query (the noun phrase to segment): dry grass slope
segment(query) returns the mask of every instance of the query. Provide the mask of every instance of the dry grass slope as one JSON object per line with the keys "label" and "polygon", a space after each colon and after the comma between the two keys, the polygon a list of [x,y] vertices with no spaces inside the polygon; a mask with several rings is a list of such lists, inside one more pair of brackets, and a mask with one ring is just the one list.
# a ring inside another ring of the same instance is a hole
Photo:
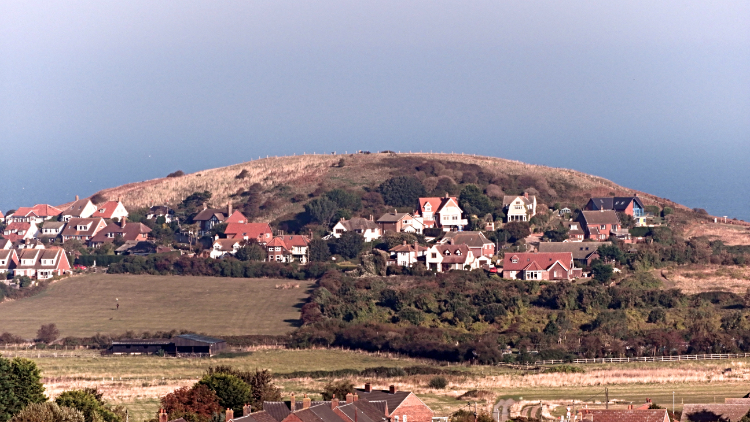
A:
{"label": "dry grass slope", "polygon": [[[54,283],[43,293],[27,299],[0,303],[0,333],[5,331],[32,339],[41,324],[56,323],[62,336],[91,336],[97,334],[121,334],[129,330],[137,332],[182,329],[215,335],[280,334],[293,330],[293,322],[299,319],[299,305],[307,298],[310,282],[296,282],[301,288],[287,289],[275,289],[275,285],[286,282],[272,279],[239,279],[212,277],[150,276],[93,274],[70,278]],[[120,304],[119,310],[115,310],[116,298]]]}
{"label": "dry grass slope", "polygon": [[[194,192],[207,190],[213,193],[212,204],[217,206],[226,204],[231,194],[254,183],[259,183],[267,187],[283,185],[292,185],[311,192],[320,181],[347,187],[376,185],[393,175],[383,161],[395,156],[416,158],[424,160],[452,161],[478,165],[485,171],[496,174],[521,175],[550,180],[561,179],[577,187],[580,191],[598,195],[608,195],[611,191],[621,195],[637,193],[649,201],[678,206],[670,201],[625,188],[605,179],[572,170],[535,165],[500,158],[470,155],[425,153],[322,155],[303,155],[265,158],[225,167],[206,170],[175,178],[164,178],[107,189],[99,192],[108,198],[121,197],[127,207],[136,208],[162,203],[176,203]],[[235,178],[244,169],[248,176],[241,180]],[[347,164],[343,167],[335,166],[343,158]],[[291,210],[280,210],[285,213]]]}

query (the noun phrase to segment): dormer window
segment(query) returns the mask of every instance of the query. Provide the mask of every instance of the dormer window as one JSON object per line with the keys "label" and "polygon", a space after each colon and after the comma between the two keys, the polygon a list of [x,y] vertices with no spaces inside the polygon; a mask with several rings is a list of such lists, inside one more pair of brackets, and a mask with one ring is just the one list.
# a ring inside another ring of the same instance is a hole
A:
{"label": "dormer window", "polygon": [[426,203],[424,209],[425,207],[425,211],[431,211],[431,207],[430,203]]}
{"label": "dormer window", "polygon": [[461,251],[459,250],[458,249],[455,253],[455,255],[459,256],[461,255]]}
{"label": "dormer window", "polygon": [[511,262],[514,263],[518,263],[519,261],[518,257],[515,256],[511,258]]}
{"label": "dormer window", "polygon": [[448,256],[450,255],[450,251],[449,250],[445,250],[444,253],[444,255]]}

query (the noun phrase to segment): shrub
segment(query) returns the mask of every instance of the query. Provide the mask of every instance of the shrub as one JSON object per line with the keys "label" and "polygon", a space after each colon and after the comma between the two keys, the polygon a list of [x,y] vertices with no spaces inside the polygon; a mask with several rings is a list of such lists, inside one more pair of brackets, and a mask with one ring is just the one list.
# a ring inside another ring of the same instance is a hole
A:
{"label": "shrub", "polygon": [[666,313],[664,309],[662,308],[656,308],[652,310],[651,310],[648,316],[647,321],[649,323],[653,323],[666,322]]}
{"label": "shrub", "polygon": [[382,196],[386,204],[397,207],[416,206],[419,198],[426,195],[425,189],[421,182],[416,178],[411,176],[398,176],[387,180],[378,187],[378,191]]}
{"label": "shrub", "polygon": [[338,209],[336,203],[326,198],[316,198],[304,205],[305,210],[312,221],[325,225],[327,228]]}
{"label": "shrub", "polygon": [[101,398],[101,394],[94,389],[85,389],[83,390],[75,390],[65,391],[56,398],[55,403],[59,405],[76,409],[80,411],[84,416],[85,422],[101,422],[102,420],[106,422],[121,422],[122,418],[106,405]]}
{"label": "shrub", "polygon": [[614,271],[612,265],[603,264],[602,262],[596,261],[592,266],[593,279],[603,284],[609,282],[613,275]]}
{"label": "shrub", "polygon": [[348,259],[355,258],[360,252],[364,244],[364,238],[360,234],[353,231],[347,231],[341,235],[341,237],[335,241],[334,246],[336,253]]}
{"label": "shrub", "polygon": [[60,333],[55,324],[51,323],[52,324],[42,325],[37,332],[37,339],[40,341],[48,344],[54,342],[58,338]]}
{"label": "shrub", "polygon": [[585,369],[578,366],[570,365],[557,365],[546,369],[543,373],[585,373]]}
{"label": "shrub", "polygon": [[446,378],[441,376],[436,376],[438,377],[433,377],[429,382],[428,387],[434,389],[444,389],[448,386],[448,382]]}
{"label": "shrub", "polygon": [[347,380],[341,380],[336,382],[330,382],[326,384],[322,392],[323,400],[327,401],[332,399],[334,395],[338,398],[343,399],[350,393],[354,393],[354,386],[352,382]]}
{"label": "shrub", "polygon": [[243,406],[251,400],[251,389],[249,385],[238,377],[234,375],[223,373],[214,373],[205,376],[200,380],[198,384],[206,386],[215,393],[219,400],[219,404],[224,408],[232,408],[236,414],[241,414]]}
{"label": "shrub", "polygon": [[178,170],[167,175],[168,178],[172,178],[181,177],[185,175],[185,174],[182,170]]}
{"label": "shrub", "polygon": [[31,404],[27,406],[11,419],[10,422],[86,422],[83,413],[78,410],[68,407],[60,406],[53,402],[46,402]]}

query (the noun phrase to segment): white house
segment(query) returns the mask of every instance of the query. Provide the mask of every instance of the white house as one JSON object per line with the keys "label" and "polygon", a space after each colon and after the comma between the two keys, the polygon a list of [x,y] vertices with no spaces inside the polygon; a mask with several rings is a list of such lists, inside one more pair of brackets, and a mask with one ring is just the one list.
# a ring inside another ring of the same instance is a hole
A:
{"label": "white house", "polygon": [[118,221],[129,216],[129,214],[122,203],[123,202],[117,201],[109,201],[96,205],[97,210],[93,213],[91,217],[98,217],[106,219],[118,219]]}
{"label": "white house", "polygon": [[62,221],[68,222],[72,218],[89,218],[97,211],[97,207],[88,199],[82,199],[81,201],[77,195],[74,202],[62,211]]}
{"label": "white house", "polygon": [[462,218],[463,212],[459,206],[456,197],[450,197],[447,193],[444,198],[436,197],[419,198],[419,208],[418,215],[423,218],[424,227],[430,228],[436,227],[441,228],[445,231],[459,230],[468,224],[467,220]]}
{"label": "white house", "polygon": [[504,196],[503,203],[505,210],[507,222],[518,221],[529,221],[536,213],[537,200],[535,195],[530,195],[526,192],[521,196]]}
{"label": "white house", "polygon": [[464,244],[444,244],[442,245],[434,245],[426,252],[426,262],[427,268],[440,272],[455,270],[473,270],[479,268],[480,262],[475,257],[468,245]]}
{"label": "white house", "polygon": [[362,235],[367,243],[377,239],[381,238],[382,234],[379,225],[374,221],[372,215],[369,219],[356,217],[349,220],[345,220],[342,218],[333,228],[331,235],[336,238],[340,238],[342,234],[349,231],[353,231]]}
{"label": "white house", "polygon": [[234,239],[216,239],[213,243],[210,253],[210,257],[216,259],[223,257],[228,254],[233,255],[240,249],[242,240]]}
{"label": "white house", "polygon": [[414,244],[407,244],[404,240],[403,244],[390,249],[392,259],[394,264],[400,266],[410,267],[418,262],[419,258],[424,256],[428,249],[427,247],[422,246],[415,242]]}

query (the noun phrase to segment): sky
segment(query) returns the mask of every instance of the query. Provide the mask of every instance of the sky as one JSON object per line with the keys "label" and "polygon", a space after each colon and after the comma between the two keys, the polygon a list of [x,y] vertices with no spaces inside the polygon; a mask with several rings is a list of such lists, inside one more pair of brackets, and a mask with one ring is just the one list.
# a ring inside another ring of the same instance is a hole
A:
{"label": "sky", "polygon": [[41,203],[59,204],[112,186],[160,177],[179,169],[187,172],[233,164],[266,155],[361,150],[413,150],[474,153],[584,171],[715,214],[750,219],[750,2],[642,1],[615,2],[565,1],[267,1],[213,2],[206,1],[48,2],[3,0],[0,4],[0,149],[4,158],[0,171],[0,210]]}

